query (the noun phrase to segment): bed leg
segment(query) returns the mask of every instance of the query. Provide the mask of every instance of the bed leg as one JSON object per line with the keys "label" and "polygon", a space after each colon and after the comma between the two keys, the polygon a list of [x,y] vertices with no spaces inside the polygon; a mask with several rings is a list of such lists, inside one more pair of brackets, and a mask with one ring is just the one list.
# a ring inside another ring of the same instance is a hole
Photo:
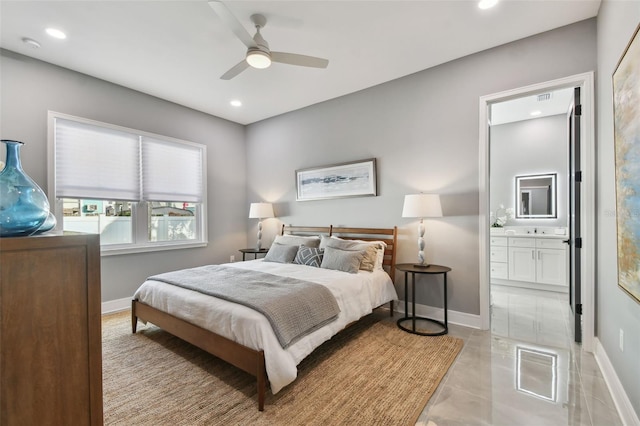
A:
{"label": "bed leg", "polygon": [[394,315],[394,301],[392,301],[394,300],[390,301],[390,317],[393,317]]}
{"label": "bed leg", "polygon": [[266,376],[264,356],[264,352],[260,350],[260,356],[258,360],[257,371],[257,381],[258,403],[258,407],[259,411],[264,411],[264,407],[266,388]]}
{"label": "bed leg", "polygon": [[135,334],[137,330],[137,319],[138,319],[136,315],[135,306],[136,301],[134,300],[132,300],[131,314],[132,328],[132,334]]}

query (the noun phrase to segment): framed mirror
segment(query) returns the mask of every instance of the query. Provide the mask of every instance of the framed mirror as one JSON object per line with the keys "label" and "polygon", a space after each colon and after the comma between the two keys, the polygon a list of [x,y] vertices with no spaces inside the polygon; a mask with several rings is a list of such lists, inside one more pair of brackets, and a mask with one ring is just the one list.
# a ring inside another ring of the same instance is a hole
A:
{"label": "framed mirror", "polygon": [[516,218],[524,219],[553,218],[557,218],[557,187],[556,189],[557,174],[551,172],[550,174],[528,175],[516,176]]}

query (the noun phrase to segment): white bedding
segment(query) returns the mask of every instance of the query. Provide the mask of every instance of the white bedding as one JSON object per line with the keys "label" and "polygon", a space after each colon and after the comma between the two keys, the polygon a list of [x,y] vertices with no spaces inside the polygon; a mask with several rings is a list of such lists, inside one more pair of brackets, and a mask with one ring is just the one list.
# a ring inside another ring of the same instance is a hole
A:
{"label": "white bedding", "polygon": [[266,317],[250,308],[161,282],[148,280],[136,291],[134,298],[155,308],[228,338],[253,349],[264,350],[266,369],[272,392],[275,394],[297,377],[297,364],[316,348],[336,334],[348,324],[372,312],[374,308],[398,298],[390,276],[385,271],[377,270],[372,272],[360,271],[356,274],[295,264],[286,264],[267,262],[259,260],[231,263],[225,266],[249,269],[305,280],[323,285],[329,289],[336,299],[341,311],[336,320],[304,337],[284,350],[280,345]]}

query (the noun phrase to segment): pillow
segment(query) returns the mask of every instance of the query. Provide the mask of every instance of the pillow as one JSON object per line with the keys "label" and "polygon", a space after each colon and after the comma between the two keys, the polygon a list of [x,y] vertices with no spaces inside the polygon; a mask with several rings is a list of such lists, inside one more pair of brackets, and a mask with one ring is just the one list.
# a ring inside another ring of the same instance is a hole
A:
{"label": "pillow", "polygon": [[269,262],[284,263],[292,263],[295,257],[298,250],[298,247],[294,245],[288,245],[273,243],[269,249],[269,250],[263,260]]}
{"label": "pillow", "polygon": [[304,245],[308,247],[312,247],[317,248],[320,246],[320,236],[306,236],[284,235],[279,235],[275,237],[274,243],[285,245],[292,245],[297,246]]}
{"label": "pillow", "polygon": [[352,273],[357,273],[360,268],[360,264],[364,256],[364,251],[347,250],[331,247],[327,247],[324,251],[323,259],[321,264],[321,268],[330,269]]}
{"label": "pillow", "polygon": [[384,248],[379,248],[377,251],[376,263],[374,269],[375,270],[383,270],[383,266],[385,250]]}
{"label": "pillow", "polygon": [[312,247],[308,247],[303,245],[299,247],[293,263],[315,267],[320,267],[323,259],[324,250],[318,248]]}
{"label": "pillow", "polygon": [[319,248],[331,247],[346,250],[355,250],[364,252],[364,256],[359,268],[367,271],[371,271],[382,268],[382,256],[378,255],[380,251],[384,252],[385,243],[381,241],[375,241],[371,242],[359,240],[347,240],[334,237],[323,237]]}
{"label": "pillow", "polygon": [[375,246],[377,250],[375,263],[374,270],[383,270],[384,252],[387,247],[387,243],[378,240],[376,241],[351,240],[349,240],[353,242],[367,244]]}

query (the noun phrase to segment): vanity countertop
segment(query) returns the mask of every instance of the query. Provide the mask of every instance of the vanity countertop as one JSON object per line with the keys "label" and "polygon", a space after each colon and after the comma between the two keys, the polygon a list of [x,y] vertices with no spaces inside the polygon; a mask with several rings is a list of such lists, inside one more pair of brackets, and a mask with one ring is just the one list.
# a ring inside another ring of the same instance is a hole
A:
{"label": "vanity countertop", "polygon": [[524,227],[506,227],[504,228],[490,228],[490,235],[495,236],[533,238],[566,239],[569,237],[567,228],[541,227],[534,228]]}
{"label": "vanity countertop", "polygon": [[533,233],[531,234],[504,234],[505,237],[531,238],[536,238],[557,239],[565,239],[569,237],[566,235],[544,234],[541,234]]}

